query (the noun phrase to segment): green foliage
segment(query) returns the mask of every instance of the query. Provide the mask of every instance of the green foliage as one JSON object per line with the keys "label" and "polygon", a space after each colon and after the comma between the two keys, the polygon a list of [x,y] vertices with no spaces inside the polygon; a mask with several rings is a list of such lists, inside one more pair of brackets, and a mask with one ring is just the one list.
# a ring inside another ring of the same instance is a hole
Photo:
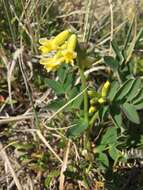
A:
{"label": "green foliage", "polygon": [[44,183],[46,188],[48,189],[53,178],[58,177],[60,173],[58,170],[52,170],[46,177]]}
{"label": "green foliage", "polygon": [[129,120],[137,124],[141,123],[140,122],[139,116],[135,108],[135,106],[126,102],[127,103],[125,103],[122,105],[122,109],[125,114]]}
{"label": "green foliage", "polygon": [[117,71],[118,67],[119,67],[119,63],[114,57],[110,56],[105,56],[104,59],[105,64],[108,64],[106,65],[110,67],[114,70],[112,71]]}
{"label": "green foliage", "polygon": [[84,118],[80,118],[80,119],[76,121],[73,123],[75,125],[69,129],[68,129],[67,133],[67,137],[75,137],[80,136],[88,127],[88,125],[87,120],[86,122]]}
{"label": "green foliage", "polygon": [[97,158],[97,162],[99,162],[99,168],[104,169],[108,168],[109,166],[109,161],[106,154],[101,152],[100,152]]}
{"label": "green foliage", "polygon": [[114,102],[123,101],[124,101],[125,97],[129,92],[130,94],[130,91],[135,80],[134,79],[130,79],[126,81],[118,90],[113,100]]}

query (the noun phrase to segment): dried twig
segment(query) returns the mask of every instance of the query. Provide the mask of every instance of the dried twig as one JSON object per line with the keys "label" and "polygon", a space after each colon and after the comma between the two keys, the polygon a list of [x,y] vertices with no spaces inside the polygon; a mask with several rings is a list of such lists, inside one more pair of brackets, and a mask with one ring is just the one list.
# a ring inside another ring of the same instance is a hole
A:
{"label": "dried twig", "polygon": [[61,170],[60,177],[59,182],[60,180],[59,185],[59,190],[64,190],[64,185],[65,177],[64,172],[66,171],[68,160],[69,153],[71,141],[70,139],[68,142],[66,151],[64,157],[63,164]]}
{"label": "dried twig", "polygon": [[0,149],[2,150],[0,154],[0,155],[3,160],[7,165],[10,172],[12,176],[16,186],[18,190],[22,190],[22,187],[19,181],[19,179],[18,179],[16,174],[13,168],[12,167],[12,166],[8,157],[5,150],[3,148],[2,143],[0,143]]}
{"label": "dried twig", "polygon": [[58,155],[49,144],[45,138],[44,137],[38,129],[37,131],[36,131],[38,136],[40,139],[48,148],[58,160],[62,163],[63,163],[63,162],[59,156]]}

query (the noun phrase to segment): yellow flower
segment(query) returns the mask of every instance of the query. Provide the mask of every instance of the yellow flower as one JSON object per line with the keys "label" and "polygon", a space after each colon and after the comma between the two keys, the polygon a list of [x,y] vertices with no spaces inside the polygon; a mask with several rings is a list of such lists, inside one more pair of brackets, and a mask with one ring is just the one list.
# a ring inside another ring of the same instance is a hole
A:
{"label": "yellow flower", "polygon": [[40,60],[40,64],[44,65],[44,67],[47,71],[48,72],[52,71],[50,70],[55,70],[60,66],[63,61],[63,60],[62,56],[61,58],[57,58],[56,56],[52,58],[43,58]]}
{"label": "yellow flower", "polygon": [[[52,40],[42,39],[39,40],[39,41],[42,45],[43,42],[43,45],[39,47],[39,50],[41,50],[42,54],[46,54],[55,49],[57,49],[57,46],[56,45],[52,43]],[[42,40],[42,43],[41,42]]]}
{"label": "yellow flower", "polygon": [[77,42],[77,38],[75,34],[72,34],[69,38],[67,44],[67,48],[66,49],[62,51],[63,56],[66,63],[70,63],[73,64],[74,63],[74,59],[77,57],[77,53],[75,51],[76,46]]}
{"label": "yellow flower", "polygon": [[89,114],[91,114],[95,112],[96,110],[94,106],[91,106],[89,109]]}
{"label": "yellow flower", "polygon": [[103,97],[106,97],[107,94],[110,86],[110,82],[109,81],[105,81],[107,82],[103,85],[101,92],[101,96]]}
{"label": "yellow flower", "polygon": [[101,98],[98,99],[98,102],[101,104],[105,103],[107,101],[105,99],[101,97]]}
{"label": "yellow flower", "polygon": [[[62,63],[69,63],[73,64],[74,62],[75,57],[76,59],[77,54],[75,51],[76,46],[77,42],[77,38],[75,34],[70,34],[70,32],[69,30],[65,30],[52,39],[48,40],[47,38],[41,38],[38,42],[42,45],[38,48],[40,49],[42,53],[42,57],[40,61],[40,62],[48,72],[52,70],[56,70]],[[51,53],[54,53],[54,57],[50,58],[46,58],[46,54],[47,54],[51,51],[52,51],[55,50],[55,51]]]}
{"label": "yellow flower", "polygon": [[39,48],[43,54],[44,54],[48,53],[53,50],[57,50],[59,46],[63,44],[69,36],[70,35],[70,31],[68,30],[66,30],[60,33],[54,38],[50,40],[49,40],[46,38],[41,38],[39,41],[39,42],[42,46],[39,47]]}

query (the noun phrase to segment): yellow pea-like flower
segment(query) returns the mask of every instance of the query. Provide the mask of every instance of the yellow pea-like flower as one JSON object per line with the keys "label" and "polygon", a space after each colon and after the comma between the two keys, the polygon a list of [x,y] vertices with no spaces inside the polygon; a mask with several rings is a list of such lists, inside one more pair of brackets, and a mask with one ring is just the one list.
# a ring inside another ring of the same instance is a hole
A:
{"label": "yellow pea-like flower", "polygon": [[66,41],[70,34],[70,31],[68,30],[66,30],[60,33],[54,38],[50,40],[49,40],[46,38],[41,38],[39,41],[39,42],[42,46],[39,47],[39,48],[43,54],[49,53],[49,52],[53,50],[57,50],[59,47],[61,45]]}
{"label": "yellow pea-like flower", "polygon": [[77,43],[77,38],[75,34],[72,34],[69,38],[67,42],[67,48],[66,49],[62,51],[63,56],[66,63],[70,63],[73,64],[74,62],[74,60],[77,56],[77,52],[76,54],[75,50]]}
{"label": "yellow pea-like flower", "polygon": [[41,50],[42,54],[46,54],[53,50],[56,50],[57,49],[57,45],[55,43],[54,44],[52,40],[42,39],[40,39],[39,42],[42,46],[39,47],[39,50]]}
{"label": "yellow pea-like flower", "polygon": [[107,94],[110,86],[110,82],[108,81],[106,81],[102,88],[101,93],[101,94],[102,97],[106,97]]}
{"label": "yellow pea-like flower", "polygon": [[61,64],[63,62],[63,58],[58,58],[54,57],[52,58],[43,58],[40,60],[40,64],[44,65],[44,67],[47,71],[48,72],[56,70]]}
{"label": "yellow pea-like flower", "polygon": [[89,109],[89,114],[91,114],[95,112],[96,110],[94,106],[91,106]]}
{"label": "yellow pea-like flower", "polygon": [[[44,65],[44,68],[49,72],[53,70],[55,70],[63,63],[69,63],[73,64],[74,62],[74,60],[77,56],[77,52],[76,54],[75,50],[77,43],[77,37],[75,34],[71,34],[70,30],[64,30],[64,31],[58,34],[58,35],[51,39],[43,38],[40,39],[39,42],[42,45],[38,48],[41,50],[42,57],[40,61],[40,64]],[[50,52],[53,51],[54,56],[51,58],[47,58],[49,52]]]}
{"label": "yellow pea-like flower", "polygon": [[63,45],[59,46],[58,49],[58,50],[62,51],[60,50],[65,50],[67,47],[67,41],[65,41]]}

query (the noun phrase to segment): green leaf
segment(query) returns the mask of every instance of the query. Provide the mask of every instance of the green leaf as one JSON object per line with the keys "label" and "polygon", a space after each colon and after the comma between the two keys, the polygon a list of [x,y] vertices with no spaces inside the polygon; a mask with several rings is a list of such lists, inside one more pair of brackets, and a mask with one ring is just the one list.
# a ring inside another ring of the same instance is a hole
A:
{"label": "green leaf", "polygon": [[101,144],[103,145],[106,144],[104,145],[112,144],[116,144],[117,140],[117,128],[113,127],[109,127],[111,128],[108,128],[106,132],[102,137]]}
{"label": "green leaf", "polygon": [[55,170],[53,171],[51,171],[45,179],[44,183],[47,189],[48,188],[49,190],[49,186],[51,181],[54,177],[58,177],[60,173],[59,171]]}
{"label": "green leaf", "polygon": [[133,99],[136,95],[136,93],[139,89],[141,86],[141,79],[135,79],[131,89],[130,92],[127,97],[127,101],[129,101]]}
{"label": "green leaf", "polygon": [[130,40],[132,35],[132,30],[134,25],[134,21],[136,20],[133,19],[131,24],[130,25],[129,29],[128,30],[127,37],[126,37],[124,46],[123,50],[125,50],[126,49],[128,44]]}
{"label": "green leaf", "polygon": [[115,124],[115,126],[120,127],[122,127],[122,117],[120,107],[117,105],[113,104],[110,108],[110,113]]}
{"label": "green leaf", "polygon": [[53,89],[57,95],[61,94],[65,94],[63,93],[65,92],[63,86],[59,81],[56,81],[54,80],[49,79],[47,80],[46,81],[49,87]]}
{"label": "green leaf", "polygon": [[47,109],[51,110],[56,111],[66,104],[66,101],[62,99],[55,99],[57,100],[53,100],[47,105]]}
{"label": "green leaf", "polygon": [[88,127],[88,125],[87,120],[86,122],[84,118],[81,118],[75,122],[73,127],[72,127],[69,129],[68,130],[66,135],[68,135],[66,136],[70,138],[71,137],[75,137],[80,136]]}
{"label": "green leaf", "polygon": [[143,98],[143,89],[139,89],[141,90],[138,90],[135,96],[132,100],[132,104],[136,104],[142,100]]}
{"label": "green leaf", "polygon": [[80,96],[72,102],[70,107],[73,109],[80,109],[80,107],[83,101],[83,96],[82,95]]}
{"label": "green leaf", "polygon": [[68,72],[68,68],[64,65],[60,67],[57,72],[57,76],[59,77],[59,81],[63,84],[67,76]]}
{"label": "green leaf", "polygon": [[134,105],[134,106],[136,110],[140,110],[143,109],[143,98],[141,101]]}
{"label": "green leaf", "polygon": [[143,38],[143,26],[138,33],[136,37],[135,43],[135,47],[141,38],[142,36]]}
{"label": "green leaf", "polygon": [[124,59],[124,57],[121,51],[115,42],[116,41],[112,41],[111,43],[112,47],[113,50],[120,65],[123,63]]}
{"label": "green leaf", "polygon": [[[83,96],[81,93],[81,96],[80,96],[71,103],[68,107],[72,109],[79,109],[83,101]],[[68,96],[69,100],[70,100],[77,96],[81,91],[80,90],[78,87],[75,87],[73,88],[67,92],[67,94],[69,97]]]}
{"label": "green leaf", "polygon": [[73,75],[72,74],[68,74],[68,75],[63,85],[63,88],[66,93],[68,90],[70,90],[70,89],[72,85],[73,79]]}
{"label": "green leaf", "polygon": [[127,54],[128,56],[126,60],[126,63],[129,62],[130,59],[132,55],[136,45],[142,36],[143,34],[143,28],[141,28],[141,29],[137,35],[137,37],[135,33],[132,41],[132,43],[131,41],[129,48],[128,46]]}
{"label": "green leaf", "polygon": [[99,111],[99,117],[102,123],[103,120],[104,122],[105,117],[106,118],[109,108],[109,106],[104,106],[100,108]]}
{"label": "green leaf", "polygon": [[133,84],[134,84],[134,79],[130,79],[128,80],[120,87],[115,96],[113,100],[113,101],[117,101],[115,102],[123,100],[124,97],[129,93],[131,89]]}
{"label": "green leaf", "polygon": [[121,107],[124,113],[128,119],[134,123],[139,124],[140,124],[140,121],[138,113],[135,108],[135,106],[126,102],[127,103],[124,103]]}
{"label": "green leaf", "polygon": [[11,146],[14,146],[17,150],[24,151],[28,151],[33,149],[34,147],[35,149],[35,145],[31,143],[23,143],[25,144],[19,143],[15,143]]}
{"label": "green leaf", "polygon": [[109,168],[109,162],[108,158],[105,153],[100,152],[98,156],[97,161],[101,166],[101,168],[106,169],[108,166]]}
{"label": "green leaf", "polygon": [[109,145],[109,151],[108,149],[109,154],[113,160],[117,160],[120,156],[121,154],[119,150],[114,146],[113,145]]}
{"label": "green leaf", "polygon": [[118,68],[119,64],[117,60],[115,59],[113,58],[115,57],[109,56],[105,56],[104,59],[105,64],[111,68],[112,69],[114,70],[112,71],[116,71]]}
{"label": "green leaf", "polygon": [[102,152],[106,149],[106,145],[105,145],[100,144],[95,147],[95,152],[93,153],[98,153]]}
{"label": "green leaf", "polygon": [[111,85],[111,86],[108,93],[108,98],[110,101],[111,103],[114,98],[117,92],[117,90],[119,87],[119,83],[116,81],[114,81]]}

